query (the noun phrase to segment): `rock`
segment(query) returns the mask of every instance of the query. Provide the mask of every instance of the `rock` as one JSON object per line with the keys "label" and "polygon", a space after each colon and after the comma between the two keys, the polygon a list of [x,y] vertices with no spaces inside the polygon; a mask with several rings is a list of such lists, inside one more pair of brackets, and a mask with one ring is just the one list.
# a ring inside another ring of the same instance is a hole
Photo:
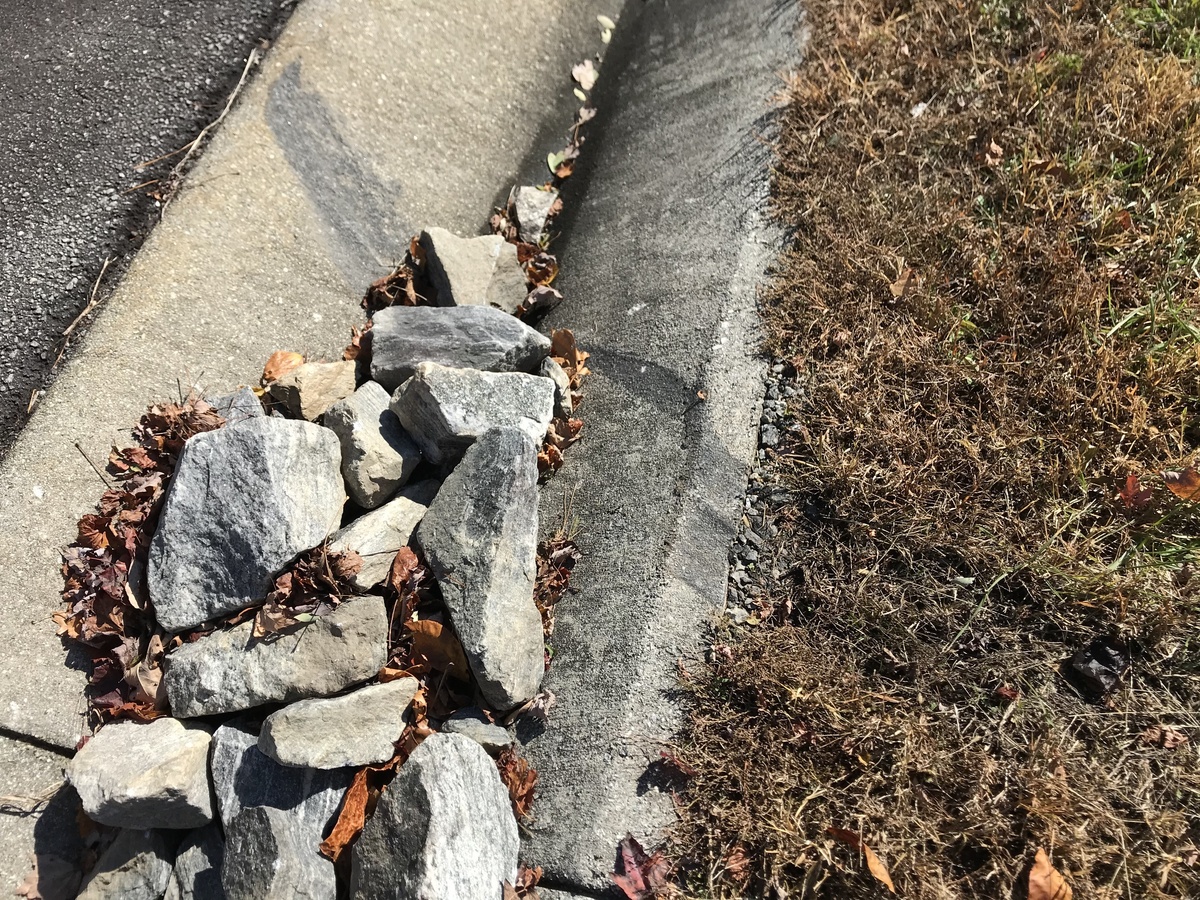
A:
{"label": "rock", "polygon": [[214,732],[211,765],[213,789],[220,820],[226,828],[243,809],[264,806],[284,811],[298,821],[303,822],[314,847],[324,838],[354,776],[354,769],[321,770],[281,766],[258,750],[258,726],[253,719],[241,718],[221,726]]}
{"label": "rock", "polygon": [[557,190],[545,190],[532,186],[522,186],[513,189],[510,195],[510,205],[514,212],[521,241],[535,244],[539,243],[546,226],[546,221],[551,210],[559,195]]}
{"label": "rock", "polygon": [[226,421],[227,425],[237,424],[250,418],[266,417],[267,413],[258,397],[250,387],[242,387],[237,391],[207,400]]}
{"label": "rock", "polygon": [[214,818],[206,769],[211,736],[207,728],[166,717],[144,724],[120,721],[103,726],[76,754],[67,767],[66,776],[80,796],[85,812],[99,823],[127,828],[194,828],[210,822]]}
{"label": "rock", "polygon": [[518,373],[491,373],[470,369],[457,369],[423,362],[393,396],[391,409],[420,447],[427,458],[436,464],[455,461],[484,432],[497,427],[517,426],[539,447],[553,416],[555,387],[549,379]]}
{"label": "rock", "polygon": [[305,422],[263,417],[192,437],[182,451],[149,552],[147,582],[159,623],[169,631],[179,632],[265,599],[275,574],[301,552],[321,543],[338,526],[345,498],[340,470],[341,453],[337,438],[330,430]]}
{"label": "rock", "polygon": [[154,830],[125,829],[119,832],[113,843],[104,852],[78,895],[78,900],[159,900],[166,889],[172,872],[172,856],[170,846],[165,836]]}
{"label": "rock", "polygon": [[448,366],[500,372],[531,372],[550,352],[550,340],[511,315],[489,307],[409,307],[395,306],[376,312],[373,317],[371,370],[373,379],[392,392],[410,377],[418,364],[426,361]]}
{"label": "rock", "polygon": [[426,256],[427,270],[437,292],[438,306],[478,306],[493,307],[511,315],[516,313],[527,294],[527,279],[519,260],[516,247],[496,234],[467,238],[461,238],[444,229],[434,227],[422,232],[419,239]]}
{"label": "rock", "polygon": [[396,553],[408,544],[411,535],[440,487],[440,481],[429,479],[406,487],[399,495],[381,507],[365,514],[331,536],[329,546],[333,551],[352,550],[362,556],[363,566],[354,578],[355,585],[365,591],[386,579]]}
{"label": "rock", "polygon": [[258,742],[259,751],[282,765],[329,769],[350,766],[358,767],[390,760],[395,752],[395,744],[405,727],[404,715],[418,688],[417,679],[405,677],[390,682],[364,687],[342,697],[299,701],[269,715],[263,723]]}
{"label": "rock", "polygon": [[331,695],[373,677],[386,661],[388,624],[382,597],[364,596],[348,600],[327,616],[319,616],[300,630],[269,640],[252,639],[253,620],[228,630],[213,632],[192,643],[184,644],[166,656],[164,682],[173,714],[185,718],[232,712],[267,704]]}
{"label": "rock", "polygon": [[287,812],[267,807],[252,807],[241,811],[230,823],[227,832],[227,848],[222,874],[222,881],[227,900],[336,900],[336,877],[333,863],[318,853],[317,846],[309,841],[309,836]]}
{"label": "rock", "polygon": [[420,451],[389,409],[390,395],[380,384],[369,380],[350,396],[335,403],[325,412],[323,423],[337,434],[342,447],[342,471],[347,491],[354,502],[365,509],[374,509],[391,497],[409,478],[420,461]]}
{"label": "rock", "polygon": [[311,421],[317,420],[335,403],[353,394],[356,387],[356,363],[351,360],[341,360],[334,362],[310,362],[301,364],[270,383],[269,389],[272,396],[283,404],[292,415]]}
{"label": "rock", "polygon": [[443,733],[461,734],[473,740],[485,749],[489,754],[496,756],[503,750],[514,743],[514,738],[506,728],[488,721],[481,710],[477,708],[459,710],[444,722],[441,729]]}
{"label": "rock", "polygon": [[224,855],[224,840],[219,827],[215,822],[190,833],[184,841],[175,857],[174,868],[163,900],[225,900],[221,882],[221,871]]}
{"label": "rock", "polygon": [[555,388],[554,401],[554,416],[569,419],[573,412],[573,400],[570,382],[570,378],[562,367],[552,358],[548,357],[542,361],[536,373],[550,379],[554,384]]}
{"label": "rock", "polygon": [[440,586],[449,614],[488,707],[505,711],[535,696],[544,671],[544,643],[541,618],[533,599],[538,525],[537,446],[518,428],[499,428],[485,433],[469,450],[445,482],[414,536]]}
{"label": "rock", "polygon": [[383,795],[352,852],[351,897],[355,900],[378,900],[409,897],[427,900],[501,900],[502,881],[514,882],[520,841],[508,794],[491,759],[479,745],[462,735],[434,734],[418,745]]}

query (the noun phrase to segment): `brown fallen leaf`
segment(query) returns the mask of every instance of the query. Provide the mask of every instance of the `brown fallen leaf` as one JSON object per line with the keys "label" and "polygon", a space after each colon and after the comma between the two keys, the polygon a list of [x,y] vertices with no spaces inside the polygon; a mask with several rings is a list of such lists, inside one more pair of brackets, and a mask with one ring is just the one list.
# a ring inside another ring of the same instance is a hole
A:
{"label": "brown fallen leaf", "polygon": [[871,848],[866,844],[858,833],[845,829],[832,826],[826,829],[827,835],[861,853],[865,860],[870,873],[892,893],[895,894],[895,888],[887,868]]}
{"label": "brown fallen leaf", "polygon": [[514,748],[510,746],[502,750],[496,761],[497,767],[502,781],[508,789],[514,812],[519,821],[528,815],[532,807],[534,790],[536,786],[538,775],[536,770],[523,758],[518,756]]}
{"label": "brown fallen leaf", "polygon": [[1143,486],[1138,476],[1132,473],[1127,476],[1125,484],[1118,496],[1127,510],[1140,511],[1150,504],[1153,498],[1153,491]]}
{"label": "brown fallen leaf", "polygon": [[1160,747],[1171,751],[1189,742],[1188,736],[1172,726],[1152,725],[1144,730],[1139,736],[1141,741],[1148,745]]}
{"label": "brown fallen leaf", "polygon": [[899,299],[906,294],[913,282],[914,274],[912,268],[904,267],[897,279],[889,285],[890,292],[894,298]]}
{"label": "brown fallen leaf", "polygon": [[369,794],[367,780],[369,767],[364,767],[357,772],[347,792],[337,820],[329,835],[319,846],[319,852],[338,863],[352,841],[361,831],[365,823],[367,804]]}
{"label": "brown fallen leaf", "polygon": [[1062,875],[1052,866],[1044,848],[1038,848],[1034,863],[1029,872],[1028,885],[1028,900],[1071,900],[1073,892]]}
{"label": "brown fallen leaf", "polygon": [[651,900],[661,891],[668,888],[671,865],[659,851],[651,855],[647,854],[642,846],[630,833],[618,845],[619,854],[617,868],[610,876],[615,885],[623,892],[627,900]]}
{"label": "brown fallen leaf", "polygon": [[1183,500],[1194,502],[1200,501],[1200,472],[1190,466],[1180,471],[1166,471],[1162,473],[1165,484],[1173,494]]}
{"label": "brown fallen leaf", "polygon": [[264,366],[262,374],[262,383],[266,384],[277,380],[303,363],[304,359],[303,355],[293,351],[286,351],[280,350],[271,355]]}
{"label": "brown fallen leaf", "polygon": [[410,670],[419,669],[420,659],[431,670],[444,672],[464,680],[469,677],[469,667],[459,638],[450,627],[431,620],[421,620],[413,622],[407,622],[403,625],[412,638],[411,655],[414,665],[410,666]]}
{"label": "brown fallen leaf", "polygon": [[738,884],[742,884],[750,878],[750,859],[744,846],[740,843],[734,845],[726,857],[725,862],[725,868],[730,877]]}

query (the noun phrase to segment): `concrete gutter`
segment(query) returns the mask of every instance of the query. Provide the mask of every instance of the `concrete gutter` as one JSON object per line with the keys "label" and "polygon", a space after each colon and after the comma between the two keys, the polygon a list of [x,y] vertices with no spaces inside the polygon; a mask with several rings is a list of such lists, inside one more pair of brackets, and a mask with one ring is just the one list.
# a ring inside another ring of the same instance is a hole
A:
{"label": "concrete gutter", "polygon": [[467,235],[484,231],[488,214],[524,168],[560,145],[578,102],[571,94],[570,67],[602,47],[596,14],[616,15],[617,0],[306,0],[297,9],[260,71],[112,295],[80,351],[55,383],[0,467],[0,710],[0,730],[73,749],[83,730],[83,659],[67,669],[49,617],[59,604],[59,549],[73,539],[76,519],[91,508],[103,487],[74,444],[102,465],[112,444],[122,444],[146,405],[197,381],[216,392],[255,380],[263,360],[278,347],[333,355],[363,314],[357,305],[365,286],[396,262],[415,229],[432,222]]}
{"label": "concrete gutter", "polygon": [[706,624],[724,607],[728,552],[735,535],[756,438],[765,372],[757,348],[756,291],[782,239],[766,221],[773,102],[798,60],[796,4],[783,0],[649,0],[636,20],[630,5],[605,62],[596,101],[601,112],[581,169],[569,184],[561,255],[563,293],[569,298],[547,325],[573,328],[595,371],[585,386],[583,437],[543,494],[541,517],[547,531],[562,522],[564,505],[582,530],[577,540],[584,554],[572,580],[578,592],[560,601],[553,644],[555,655],[545,685],[558,699],[547,724],[524,723],[519,734],[540,778],[534,821],[526,837],[523,857],[546,868],[545,884],[568,895],[606,892],[619,840],[629,831],[650,847],[674,819],[668,783],[656,762],[682,721],[675,689],[679,662],[697,660]]}

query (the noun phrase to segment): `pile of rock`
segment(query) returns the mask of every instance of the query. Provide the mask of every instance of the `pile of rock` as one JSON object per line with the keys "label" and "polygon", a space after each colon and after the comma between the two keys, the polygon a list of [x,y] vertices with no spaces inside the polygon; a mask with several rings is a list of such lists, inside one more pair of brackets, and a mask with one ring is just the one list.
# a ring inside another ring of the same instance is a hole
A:
{"label": "pile of rock", "polygon": [[[358,384],[355,362],[305,362],[269,384],[269,408],[248,389],[216,401],[228,424],[189,439],[180,455],[145,567],[145,587],[161,626],[189,637],[165,656],[163,682],[172,717],[105,726],[80,750],[67,771],[89,817],[122,830],[83,889],[82,897],[335,898],[335,865],[318,852],[357,768],[392,760],[418,686],[413,678],[375,682],[388,660],[389,614],[380,589],[399,550],[412,544],[435,577],[482,706],[500,714],[532,699],[540,687],[545,657],[541,618],[533,598],[536,571],[538,451],[554,416],[570,409],[570,382],[549,355],[551,341],[515,317],[529,290],[512,246],[498,237],[464,239],[430,228],[420,236],[438,307],[391,307],[374,314],[369,379]],[[457,713],[415,749],[383,796],[352,852],[351,896],[500,898],[502,882],[516,878],[518,837],[510,800],[492,759],[512,738],[478,708]],[[356,595],[292,632],[256,640],[253,620],[213,629],[214,623],[264,602],[278,575],[300,554],[323,544],[362,556]]]}

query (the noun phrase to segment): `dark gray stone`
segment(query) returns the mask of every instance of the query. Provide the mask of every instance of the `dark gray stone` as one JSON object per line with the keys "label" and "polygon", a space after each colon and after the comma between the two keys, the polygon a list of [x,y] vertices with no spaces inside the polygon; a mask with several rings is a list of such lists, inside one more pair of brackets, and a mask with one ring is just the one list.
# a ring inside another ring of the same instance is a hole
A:
{"label": "dark gray stone", "polygon": [[554,416],[568,419],[573,413],[573,399],[571,390],[570,379],[566,372],[553,358],[547,357],[538,368],[537,374],[550,379],[555,384],[554,407]]}
{"label": "dark gray stone", "polygon": [[498,428],[484,434],[469,450],[445,482],[414,536],[437,582],[484,699],[493,710],[505,711],[533,697],[537,692],[544,670],[544,643],[541,618],[532,597],[536,573],[537,513],[537,445],[518,428]]}
{"label": "dark gray stone", "polygon": [[362,557],[362,567],[353,580],[356,586],[363,590],[370,589],[386,578],[396,553],[407,545],[414,530],[440,487],[440,481],[429,479],[405,487],[399,495],[382,506],[363,515],[331,536],[329,545],[332,550],[352,550]]}
{"label": "dark gray stone", "polygon": [[165,717],[149,723],[117,722],[105,725],[79,750],[67,767],[67,777],[80,796],[84,809],[91,818],[103,824],[127,828],[194,828],[210,822],[213,816],[207,773],[207,764],[211,735],[206,727]]}
{"label": "dark gray stone", "polygon": [[495,756],[514,743],[514,736],[505,728],[489,721],[478,707],[457,711],[443,723],[441,731],[445,733],[460,734],[470,738],[484,748],[490,755]]}
{"label": "dark gray stone", "polygon": [[461,735],[434,734],[417,747],[380,798],[375,812],[352,851],[351,897],[357,900],[393,900],[398,897],[436,900],[501,900],[503,881],[515,881],[519,837],[509,798],[491,758],[477,743]]}
{"label": "dark gray stone", "polygon": [[550,379],[519,373],[494,373],[452,368],[423,362],[393,396],[391,409],[431,462],[439,464],[454,461],[483,433],[491,428],[517,426],[540,446],[553,416],[555,386]]}
{"label": "dark gray stone", "polygon": [[335,403],[353,394],[356,386],[356,362],[349,360],[341,360],[333,362],[306,362],[292,369],[270,384],[270,394],[282,403],[292,415],[311,421],[317,420]]}
{"label": "dark gray stone", "polygon": [[149,553],[147,583],[160,625],[175,633],[264,600],[275,574],[301,552],[321,543],[338,525],[345,498],[340,470],[341,450],[334,432],[311,423],[263,417],[192,437],[183,449]]}
{"label": "dark gray stone", "polygon": [[224,840],[219,826],[215,822],[202,828],[192,831],[184,841],[175,857],[174,868],[163,900],[224,900],[225,895],[221,883],[221,869],[224,857]]}
{"label": "dark gray stone", "polygon": [[419,239],[426,256],[427,270],[437,292],[437,301],[440,306],[474,306],[493,307],[511,315],[517,312],[527,293],[527,280],[515,246],[496,234],[466,238],[459,237],[444,229],[435,227],[423,230]]}
{"label": "dark gray stone", "polygon": [[231,629],[213,632],[192,643],[183,644],[166,656],[164,682],[173,714],[184,718],[233,712],[267,704],[331,695],[373,677],[386,662],[388,621],[382,597],[364,596],[348,600],[328,615],[319,616],[298,630],[263,641],[252,638],[253,620],[249,620]]}
{"label": "dark gray stone", "polygon": [[282,765],[328,769],[350,766],[358,767],[387,761],[394,755],[396,742],[405,728],[405,713],[419,686],[416,679],[407,677],[385,683],[367,686],[340,697],[299,701],[269,715],[263,723],[258,743],[261,752]]}
{"label": "dark gray stone", "polygon": [[556,190],[545,190],[532,186],[522,186],[513,189],[510,198],[510,205],[516,217],[520,239],[525,242],[537,244],[543,235],[550,210],[559,196]]}
{"label": "dark gray stone", "polygon": [[371,372],[372,378],[392,392],[410,377],[418,364],[426,361],[448,366],[499,372],[531,372],[548,354],[551,346],[548,338],[507,313],[488,307],[467,306],[447,307],[411,307],[393,306],[373,315]]}
{"label": "dark gray stone", "polygon": [[123,829],[104,852],[78,895],[78,900],[159,900],[167,887],[173,869],[170,843],[162,833],[154,830]]}
{"label": "dark gray stone", "polygon": [[243,387],[234,392],[213,398],[208,401],[226,421],[227,425],[234,425],[251,418],[263,417],[267,415],[261,401],[252,388],[248,387]]}
{"label": "dark gray stone", "polygon": [[350,396],[334,404],[324,413],[323,424],[337,434],[342,447],[342,470],[348,494],[363,509],[373,509],[385,502],[405,484],[420,461],[420,451],[389,409],[390,395],[378,382],[367,381]]}
{"label": "dark gray stone", "polygon": [[336,876],[333,863],[320,853],[308,834],[293,816],[281,810],[259,806],[242,810],[230,823],[227,829],[226,853],[222,871],[222,884],[229,900],[336,900]]}

